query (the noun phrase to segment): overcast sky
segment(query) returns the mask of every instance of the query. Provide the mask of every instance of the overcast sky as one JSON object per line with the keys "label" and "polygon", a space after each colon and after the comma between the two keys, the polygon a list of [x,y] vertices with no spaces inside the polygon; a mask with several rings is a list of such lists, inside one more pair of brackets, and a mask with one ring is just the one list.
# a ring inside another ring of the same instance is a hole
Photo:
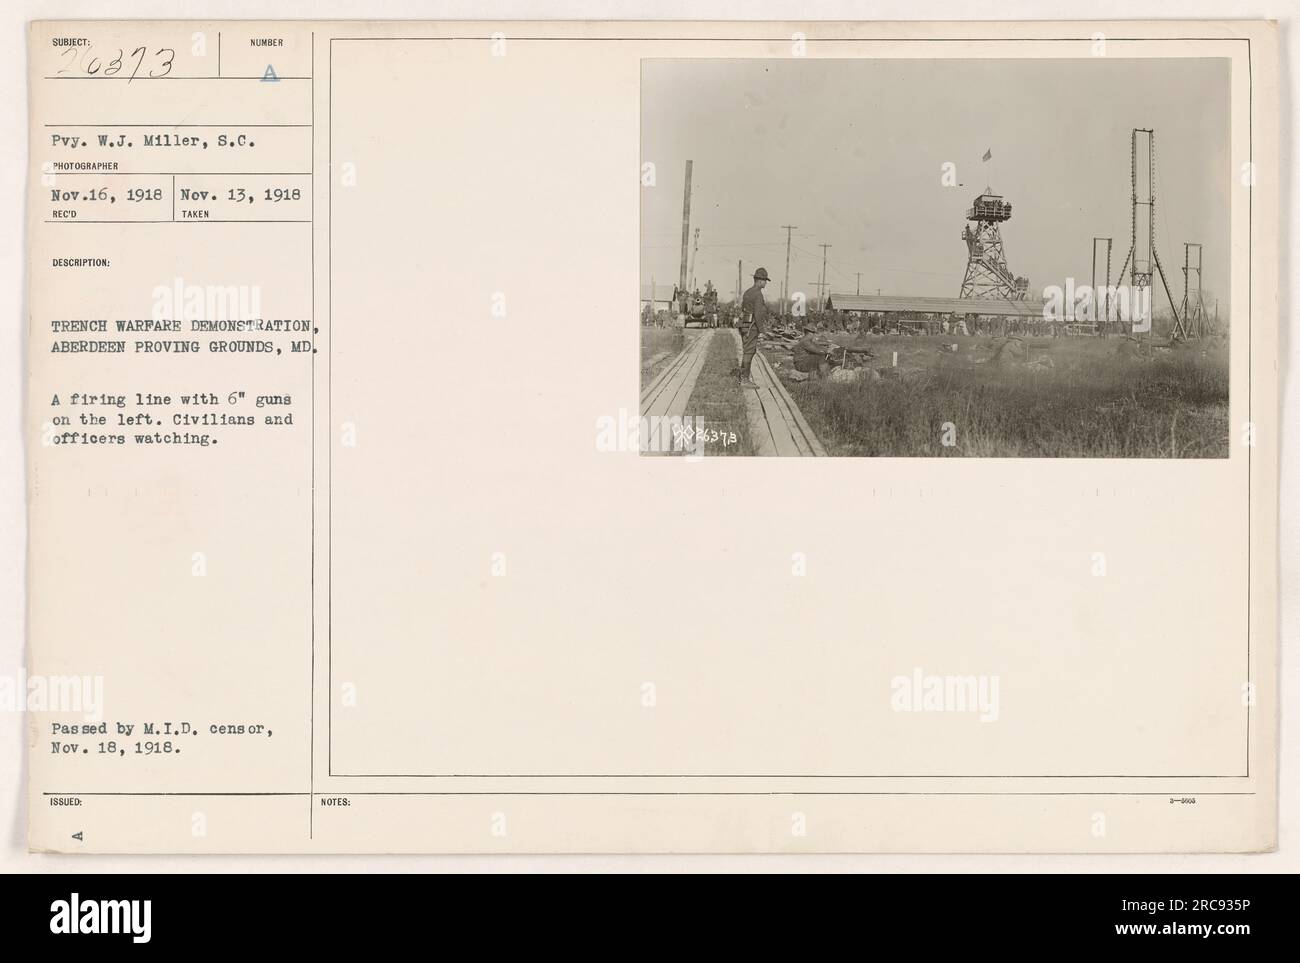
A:
{"label": "overcast sky", "polygon": [[[1013,204],[1013,218],[1002,227],[1009,268],[1030,278],[1031,296],[1069,275],[1086,284],[1091,276],[1091,236],[1113,236],[1112,282],[1130,246],[1130,130],[1136,126],[1156,129],[1157,249],[1176,301],[1181,299],[1184,240],[1204,244],[1204,288],[1228,301],[1229,65],[1222,59],[1125,60],[1101,57],[1082,60],[645,60],[642,71],[642,159],[657,167],[657,187],[642,190],[642,281],[672,285],[678,276],[684,165],[694,160],[691,228],[702,229],[695,275],[700,288],[710,277],[726,299],[735,291],[737,259],[744,261],[745,285],[756,266],[766,266],[774,279],[767,294],[778,297],[785,266],[785,224],[795,224],[790,287],[813,294],[821,269],[821,242],[830,242],[828,285],[833,292],[854,292],[860,270],[862,293],[957,297],[967,259],[960,235],[969,201],[988,186]],[[959,187],[941,186],[942,164],[955,162]]]}

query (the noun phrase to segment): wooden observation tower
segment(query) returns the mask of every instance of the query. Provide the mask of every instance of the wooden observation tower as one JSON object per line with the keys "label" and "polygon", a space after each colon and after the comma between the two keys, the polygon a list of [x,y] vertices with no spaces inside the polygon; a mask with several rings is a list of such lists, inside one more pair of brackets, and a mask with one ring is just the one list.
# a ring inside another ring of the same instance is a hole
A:
{"label": "wooden observation tower", "polygon": [[985,192],[974,199],[966,214],[967,224],[961,233],[968,249],[968,261],[959,297],[963,299],[983,299],[1026,300],[1028,293],[1028,278],[1015,276],[1007,266],[999,225],[1011,218],[1012,205],[986,188]]}

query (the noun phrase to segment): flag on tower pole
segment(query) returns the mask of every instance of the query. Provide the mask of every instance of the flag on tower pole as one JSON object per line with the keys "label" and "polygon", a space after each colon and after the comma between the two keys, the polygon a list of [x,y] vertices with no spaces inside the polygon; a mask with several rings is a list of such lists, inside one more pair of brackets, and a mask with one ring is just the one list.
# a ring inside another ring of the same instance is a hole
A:
{"label": "flag on tower pole", "polygon": [[982,159],[985,163],[991,159],[991,149],[988,149],[984,154]]}

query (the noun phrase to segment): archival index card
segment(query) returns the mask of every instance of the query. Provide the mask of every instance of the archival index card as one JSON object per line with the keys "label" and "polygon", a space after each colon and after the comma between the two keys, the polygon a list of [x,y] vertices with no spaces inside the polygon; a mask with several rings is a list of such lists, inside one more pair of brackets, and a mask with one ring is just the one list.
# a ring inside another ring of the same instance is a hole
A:
{"label": "archival index card", "polygon": [[1278,103],[1275,25],[1222,22],[976,24],[164,22],[39,22],[30,28],[29,327],[30,660],[8,695],[30,709],[30,846],[58,852],[1004,852],[1259,851],[1275,845]]}

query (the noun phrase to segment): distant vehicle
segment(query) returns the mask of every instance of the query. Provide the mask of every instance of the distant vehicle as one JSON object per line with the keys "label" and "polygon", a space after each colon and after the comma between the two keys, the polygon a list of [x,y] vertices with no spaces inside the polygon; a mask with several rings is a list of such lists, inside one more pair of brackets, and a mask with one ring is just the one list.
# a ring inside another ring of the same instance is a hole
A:
{"label": "distant vehicle", "polygon": [[679,291],[677,298],[679,312],[684,318],[683,327],[695,324],[712,328],[719,327],[719,313],[716,292],[710,291],[703,295],[697,290],[692,293]]}

